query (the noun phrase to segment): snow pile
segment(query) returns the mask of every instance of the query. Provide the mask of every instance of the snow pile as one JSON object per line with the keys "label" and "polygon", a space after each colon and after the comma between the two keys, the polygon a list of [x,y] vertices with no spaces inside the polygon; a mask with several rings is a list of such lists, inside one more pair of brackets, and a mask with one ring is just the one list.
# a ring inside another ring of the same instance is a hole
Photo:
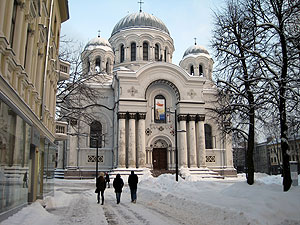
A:
{"label": "snow pile", "polygon": [[[255,174],[255,183],[251,186],[247,184],[245,175],[240,175],[236,178],[215,179],[190,176],[187,181],[179,177],[179,182],[175,182],[175,175],[165,174],[154,178],[149,173],[139,177],[138,194],[138,200],[137,204],[130,203],[130,192],[128,187],[124,188],[120,205],[115,205],[115,194],[112,187],[105,191],[105,203],[103,208],[97,204],[94,192],[94,180],[75,181],[71,180],[57,181],[55,196],[46,198],[41,202],[37,202],[25,208],[1,223],[1,225],[21,225],[64,224],[68,221],[74,225],[80,224],[84,221],[92,221],[88,224],[98,224],[98,220],[107,225],[110,219],[120,217],[119,221],[126,220],[120,224],[191,224],[237,225],[295,225],[300,224],[300,186],[293,187],[287,192],[283,192],[281,175],[271,176],[264,174]],[[53,209],[57,213],[62,211],[63,215],[50,213]],[[63,213],[69,213],[70,218]]]}

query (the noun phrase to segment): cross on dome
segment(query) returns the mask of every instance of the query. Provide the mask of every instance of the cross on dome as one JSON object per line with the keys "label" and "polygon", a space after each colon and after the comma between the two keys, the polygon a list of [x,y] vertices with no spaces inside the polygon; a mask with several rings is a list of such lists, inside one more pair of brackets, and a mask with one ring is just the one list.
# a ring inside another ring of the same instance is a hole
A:
{"label": "cross on dome", "polygon": [[98,37],[100,37],[100,34],[101,30],[98,30]]}
{"label": "cross on dome", "polygon": [[195,45],[197,45],[197,41],[196,43],[197,38],[194,38],[195,42]]}
{"label": "cross on dome", "polygon": [[144,4],[144,2],[142,1],[137,2],[140,4],[140,12],[142,12],[142,4]]}

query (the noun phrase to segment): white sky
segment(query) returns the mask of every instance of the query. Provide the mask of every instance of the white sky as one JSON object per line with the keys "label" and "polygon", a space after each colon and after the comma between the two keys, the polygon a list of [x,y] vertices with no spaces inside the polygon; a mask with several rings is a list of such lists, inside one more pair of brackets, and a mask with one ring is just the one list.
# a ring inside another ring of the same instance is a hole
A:
{"label": "white sky", "polygon": [[[185,50],[189,47],[194,44],[194,38],[197,38],[197,44],[204,46],[212,55],[212,52],[210,48],[211,30],[213,26],[213,12],[224,3],[224,0],[143,0],[142,10],[155,16],[162,20],[169,30],[170,34],[174,41],[175,49],[173,56],[173,63],[178,65],[182,57]],[[69,0],[69,7],[70,19],[62,24],[61,34],[85,44],[90,40],[98,35],[98,30],[101,30],[101,38],[109,39],[114,26],[124,17],[129,13],[139,12],[139,7],[138,0]]]}

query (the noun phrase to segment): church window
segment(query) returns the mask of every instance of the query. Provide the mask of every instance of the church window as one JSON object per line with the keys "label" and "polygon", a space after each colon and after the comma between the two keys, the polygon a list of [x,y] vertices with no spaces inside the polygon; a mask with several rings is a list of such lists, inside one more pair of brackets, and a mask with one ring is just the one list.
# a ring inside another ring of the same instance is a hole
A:
{"label": "church window", "polygon": [[90,72],[90,62],[91,61],[87,60],[87,71]]}
{"label": "church window", "polygon": [[106,72],[108,75],[109,71],[109,64],[110,63],[106,62]]}
{"label": "church window", "polygon": [[125,53],[124,46],[123,43],[120,47],[120,63],[124,62],[124,55]]}
{"label": "church window", "polygon": [[159,45],[157,44],[155,44],[155,61],[159,61]]}
{"label": "church window", "polygon": [[203,69],[202,65],[199,65],[199,76],[203,76]]}
{"label": "church window", "polygon": [[161,95],[157,95],[154,100],[154,119],[155,123],[166,123],[166,102],[165,97]]}
{"label": "church window", "polygon": [[147,42],[144,42],[143,45],[143,60],[147,61],[148,59],[148,46],[149,46]]}
{"label": "church window", "polygon": [[164,61],[167,62],[167,47],[164,51]]}
{"label": "church window", "polygon": [[205,148],[207,149],[211,149],[213,148],[212,143],[212,129],[210,125],[209,124],[205,124],[204,126],[205,134]]}
{"label": "church window", "polygon": [[193,75],[194,75],[194,66],[192,64],[190,67],[190,74]]}
{"label": "church window", "polygon": [[96,148],[97,146],[97,139],[98,141],[98,147],[101,148],[102,146],[102,124],[98,121],[93,121],[90,126],[90,148]]}
{"label": "church window", "polygon": [[132,43],[131,44],[131,61],[136,61],[136,43],[134,42]]}
{"label": "church window", "polygon": [[99,73],[101,69],[100,64],[101,64],[101,60],[100,57],[97,57],[95,63],[95,72],[98,72]]}

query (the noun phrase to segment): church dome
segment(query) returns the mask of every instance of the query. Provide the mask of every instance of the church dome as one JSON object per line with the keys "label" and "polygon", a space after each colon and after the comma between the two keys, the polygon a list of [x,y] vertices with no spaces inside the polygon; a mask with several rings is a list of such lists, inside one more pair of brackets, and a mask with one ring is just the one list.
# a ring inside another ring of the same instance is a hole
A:
{"label": "church dome", "polygon": [[112,50],[111,44],[108,42],[109,41],[105,39],[98,36],[98,37],[95,38],[91,40],[86,44],[85,49],[86,50],[92,50],[97,48],[101,48],[107,51],[109,50],[113,51]]}
{"label": "church dome", "polygon": [[161,20],[154,16],[145,12],[136,12],[138,13],[133,13],[126,16],[119,21],[115,26],[112,32],[111,36],[112,36],[122,30],[133,28],[149,28],[159,30],[165,32],[169,35],[169,31],[165,25]]}
{"label": "church dome", "polygon": [[202,46],[196,44],[192,46],[187,49],[184,53],[183,58],[188,55],[197,55],[202,53],[210,55],[209,54],[209,52]]}

